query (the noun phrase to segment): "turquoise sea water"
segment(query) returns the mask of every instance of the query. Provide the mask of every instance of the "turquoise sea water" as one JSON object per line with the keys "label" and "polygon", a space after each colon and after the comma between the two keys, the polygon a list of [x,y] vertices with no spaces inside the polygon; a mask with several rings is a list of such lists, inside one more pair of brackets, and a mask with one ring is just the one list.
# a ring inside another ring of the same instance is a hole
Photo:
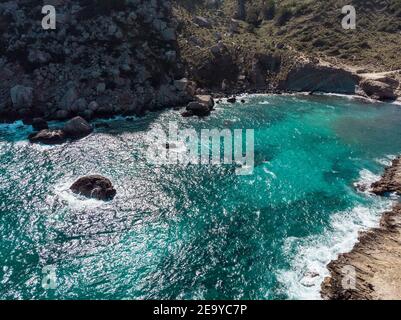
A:
{"label": "turquoise sea water", "polygon": [[[357,237],[358,230],[376,225],[381,212],[391,205],[390,201],[356,190],[355,183],[367,185],[374,181],[394,155],[401,153],[401,106],[386,104],[373,104],[342,97],[314,96],[257,96],[247,98],[247,104],[221,105],[206,119],[183,119],[177,111],[155,113],[131,122],[120,119],[107,121],[111,128],[99,129],[89,137],[72,143],[50,147],[29,144],[25,139],[31,128],[18,123],[0,126],[0,299],[286,299],[319,298],[320,283],[327,274],[325,265],[339,253],[351,249]],[[167,129],[169,121],[176,121],[181,129],[194,127],[198,130],[210,128],[255,129],[255,172],[249,176],[236,176],[234,166],[154,165],[148,162],[144,151],[150,142],[147,133],[157,125]],[[112,179],[117,191],[116,199],[108,203],[82,199],[71,194],[67,189],[79,176],[97,172]],[[42,288],[43,267],[54,266],[56,276],[55,289]]]}

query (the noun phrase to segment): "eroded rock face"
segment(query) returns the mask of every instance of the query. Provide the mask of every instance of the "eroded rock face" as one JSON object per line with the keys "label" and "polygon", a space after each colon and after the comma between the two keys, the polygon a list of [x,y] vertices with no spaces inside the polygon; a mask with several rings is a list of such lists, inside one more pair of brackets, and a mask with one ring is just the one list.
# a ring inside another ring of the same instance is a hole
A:
{"label": "eroded rock face", "polygon": [[86,176],[79,179],[70,187],[71,191],[77,194],[82,195],[88,198],[92,198],[105,201],[109,201],[113,199],[116,195],[116,191],[113,186],[110,180],[102,176],[98,175],[89,175],[91,176]]}
{"label": "eroded rock face", "polygon": [[267,83],[266,78],[269,74],[274,73],[279,71],[281,64],[281,58],[279,55],[267,54],[255,54],[252,60],[251,68],[249,72],[249,77],[255,87],[260,88],[266,88]]}
{"label": "eroded rock face", "polygon": [[387,100],[395,100],[398,96],[394,93],[398,86],[398,82],[388,82],[370,79],[362,80],[359,85],[362,90],[366,93],[366,95],[373,99],[386,101]]}
{"label": "eroded rock face", "polygon": [[310,63],[296,65],[288,74],[286,79],[279,84],[279,89],[284,90],[302,92],[318,92],[333,93],[354,94],[359,81],[358,77],[352,73],[345,70],[333,67]]}
{"label": "eroded rock face", "polygon": [[[0,6],[0,27],[1,31],[0,48],[0,117],[7,118],[42,117],[48,119],[67,119],[79,115],[87,117],[120,114],[134,114],[141,113],[145,110],[154,110],[186,103],[188,99],[188,93],[175,86],[174,81],[183,77],[183,71],[176,38],[176,25],[173,19],[171,0],[156,0],[148,1],[136,0],[118,1],[76,0],[68,1],[64,0],[52,1],[57,11],[57,29],[53,31],[43,30],[41,24],[43,2],[35,0],[14,1],[1,1]],[[94,101],[99,107],[92,110],[89,105]]]}
{"label": "eroded rock face", "polygon": [[190,69],[191,78],[197,82],[200,87],[221,89],[222,80],[236,81],[239,71],[239,66],[235,60],[233,55],[224,43],[220,41],[220,42],[209,49],[210,53],[206,54],[202,57],[196,60]]}

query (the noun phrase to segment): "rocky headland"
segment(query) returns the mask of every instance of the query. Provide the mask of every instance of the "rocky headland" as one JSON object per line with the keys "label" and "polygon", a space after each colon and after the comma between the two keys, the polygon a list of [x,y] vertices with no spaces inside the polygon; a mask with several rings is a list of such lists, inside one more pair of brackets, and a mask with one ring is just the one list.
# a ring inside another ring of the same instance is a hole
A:
{"label": "rocky headland", "polygon": [[[380,222],[380,227],[361,233],[357,243],[351,252],[340,255],[337,260],[331,262],[328,266],[330,273],[330,277],[326,278],[321,287],[321,294],[324,299],[337,300],[401,300],[401,203],[397,202],[391,211],[384,213]],[[385,172],[381,180],[372,185],[372,192],[378,195],[388,195],[394,193],[401,197],[401,157],[398,157]],[[348,280],[350,276],[349,267],[353,268],[355,279],[350,281],[355,281],[353,287],[348,286]]]}

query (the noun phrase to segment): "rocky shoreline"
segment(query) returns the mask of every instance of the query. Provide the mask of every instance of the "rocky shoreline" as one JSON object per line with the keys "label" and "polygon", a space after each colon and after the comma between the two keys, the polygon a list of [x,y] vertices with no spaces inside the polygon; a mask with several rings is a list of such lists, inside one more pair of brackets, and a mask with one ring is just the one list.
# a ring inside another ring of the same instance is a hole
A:
{"label": "rocky shoreline", "polygon": [[[383,213],[380,223],[380,227],[361,233],[357,243],[351,252],[340,255],[337,260],[330,262],[328,266],[331,275],[325,279],[321,287],[322,298],[328,300],[401,300],[401,202],[398,201],[391,211]],[[381,180],[372,185],[372,192],[382,196],[396,193],[401,197],[401,156],[394,160],[391,166],[386,169]]]}
{"label": "rocky shoreline", "polygon": [[[116,115],[137,116],[164,108],[182,107],[191,102],[198,102],[197,96],[212,94],[216,97],[229,96],[245,92],[252,93],[312,92],[356,94],[379,100],[396,100],[400,95],[400,73],[363,74],[339,65],[331,64],[314,57],[310,57],[282,46],[273,52],[257,49],[244,56],[232,42],[232,34],[222,34],[209,45],[194,44],[191,36],[183,31],[182,18],[175,15],[172,1],[155,0],[150,3],[136,0],[97,5],[92,1],[56,1],[59,19],[56,30],[42,30],[39,23],[41,6],[35,0],[26,0],[20,3],[8,2],[0,3],[0,30],[2,34],[0,54],[0,121],[13,121],[22,119],[28,122],[35,118],[42,118],[46,120],[67,120],[80,116],[86,120]],[[187,21],[187,25],[199,31],[209,30],[206,18],[198,17],[193,21]],[[195,114],[206,115],[211,111],[193,103],[185,115]],[[189,52],[195,56],[202,53],[193,63],[185,59]],[[231,20],[230,25],[239,25],[239,21]]]}

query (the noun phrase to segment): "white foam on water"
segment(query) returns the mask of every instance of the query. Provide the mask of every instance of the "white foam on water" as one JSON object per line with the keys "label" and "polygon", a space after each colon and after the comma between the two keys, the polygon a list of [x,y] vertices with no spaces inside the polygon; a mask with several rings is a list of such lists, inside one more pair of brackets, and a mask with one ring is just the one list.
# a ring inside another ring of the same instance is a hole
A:
{"label": "white foam on water", "polygon": [[326,265],[336,259],[339,254],[351,251],[358,239],[359,232],[379,226],[381,214],[391,209],[393,202],[397,198],[386,198],[378,197],[370,193],[371,185],[380,179],[380,176],[373,173],[365,168],[360,171],[360,177],[354,185],[374,202],[369,206],[358,206],[348,211],[335,213],[330,219],[330,227],[322,234],[310,236],[306,238],[297,238],[291,237],[286,240],[285,245],[285,254],[289,256],[293,256],[290,270],[280,270],[278,273],[278,279],[284,285],[287,290],[288,297],[291,299],[303,299],[308,300],[321,299],[320,292],[321,285],[325,277],[330,275]]}
{"label": "white foam on water", "polygon": [[58,184],[56,184],[55,189],[55,197],[51,200],[56,201],[60,201],[66,204],[73,209],[98,208],[105,205],[105,202],[95,199],[89,199],[85,197],[74,194],[70,189],[71,185],[77,180],[69,180],[67,181],[63,181]]}
{"label": "white foam on water", "polygon": [[358,191],[366,193],[370,193],[372,189],[371,187],[373,183],[378,182],[381,178],[381,176],[373,173],[370,171],[366,169],[362,169],[359,173],[360,177],[354,184],[354,186]]}
{"label": "white foam on water", "polygon": [[314,93],[314,95],[331,96],[345,98],[349,100],[362,100],[373,103],[382,103],[382,101],[380,101],[359,95],[353,94],[349,94],[331,93],[322,93],[316,92],[318,93]]}
{"label": "white foam on water", "polygon": [[96,119],[91,122],[93,124],[98,124],[109,123],[117,121],[127,121],[128,119],[139,120],[140,118],[134,115],[130,116],[117,115],[107,118],[102,118]]}
{"label": "white foam on water", "polygon": [[375,163],[376,162],[381,165],[386,167],[391,166],[393,160],[397,158],[396,157],[395,155],[387,155],[387,156],[383,158],[379,158],[375,159]]}
{"label": "white foam on water", "polygon": [[398,105],[396,106],[401,106],[401,100],[397,100],[393,102],[390,104]]}
{"label": "white foam on water", "polygon": [[268,168],[264,167],[263,166],[263,171],[268,174],[274,179],[277,179],[277,177],[275,173],[274,172],[269,170]]}
{"label": "white foam on water", "polygon": [[381,214],[387,210],[391,209],[392,201],[375,198],[375,204],[369,207],[358,206],[351,210],[344,212],[340,212],[333,214],[330,220],[330,227],[322,234],[310,236],[306,238],[297,238],[291,237],[286,239],[285,246],[285,255],[292,256],[291,267],[287,270],[279,270],[277,276],[279,281],[285,288],[289,299],[302,300],[312,300],[321,299],[320,292],[321,285],[325,277],[329,275],[327,267],[328,263],[337,258],[339,254],[351,251],[358,239],[358,235],[360,231],[379,226]]}

